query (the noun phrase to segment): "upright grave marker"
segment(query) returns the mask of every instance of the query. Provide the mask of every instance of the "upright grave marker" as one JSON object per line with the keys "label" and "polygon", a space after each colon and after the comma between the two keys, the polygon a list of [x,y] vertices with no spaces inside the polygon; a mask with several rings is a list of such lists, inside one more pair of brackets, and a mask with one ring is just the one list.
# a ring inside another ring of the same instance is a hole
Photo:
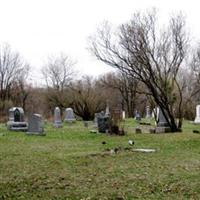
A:
{"label": "upright grave marker", "polygon": [[171,129],[167,121],[167,120],[164,115],[161,109],[160,108],[158,109],[157,118],[158,116],[157,120],[157,124],[155,132],[157,133],[161,133],[170,132],[171,130]]}
{"label": "upright grave marker", "polygon": [[19,107],[13,107],[9,109],[9,119],[7,123],[7,128],[8,130],[19,131],[26,131],[28,128],[28,123],[24,121],[24,113],[23,108]]}
{"label": "upright grave marker", "polygon": [[196,115],[194,123],[200,123],[200,105],[197,105],[196,108]]}
{"label": "upright grave marker", "polygon": [[59,128],[62,127],[61,112],[59,107],[55,107],[54,112],[54,126],[55,128]]}
{"label": "upright grave marker", "polygon": [[28,130],[27,134],[30,135],[45,135],[44,131],[43,126],[42,116],[39,114],[32,114],[29,118],[29,123]]}
{"label": "upright grave marker", "polygon": [[70,122],[71,123],[76,121],[73,110],[72,108],[66,108],[65,113],[65,119],[63,119],[67,122]]}

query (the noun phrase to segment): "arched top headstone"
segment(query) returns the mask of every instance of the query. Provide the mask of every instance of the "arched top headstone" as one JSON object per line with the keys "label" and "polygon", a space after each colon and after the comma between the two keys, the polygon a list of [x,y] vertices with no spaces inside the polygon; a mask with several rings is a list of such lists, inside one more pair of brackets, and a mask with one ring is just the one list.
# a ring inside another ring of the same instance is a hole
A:
{"label": "arched top headstone", "polygon": [[55,107],[54,112],[54,127],[58,128],[61,127],[62,127],[61,112],[59,107]]}
{"label": "arched top headstone", "polygon": [[20,131],[26,131],[28,127],[27,121],[26,123],[24,120],[24,112],[23,108],[19,107],[13,107],[9,109],[9,119],[7,123],[7,127],[9,130]]}
{"label": "arched top headstone", "polygon": [[75,117],[74,113],[72,108],[66,108],[65,113],[65,121],[68,122],[74,122],[76,120]]}

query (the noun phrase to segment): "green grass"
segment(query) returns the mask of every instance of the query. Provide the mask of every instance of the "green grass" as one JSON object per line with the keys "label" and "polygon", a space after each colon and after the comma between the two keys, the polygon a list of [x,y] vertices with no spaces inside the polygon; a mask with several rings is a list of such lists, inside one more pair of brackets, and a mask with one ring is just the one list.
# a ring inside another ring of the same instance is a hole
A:
{"label": "green grass", "polygon": [[[129,118],[125,123],[125,127],[128,132],[126,136],[110,136],[103,134],[96,134],[88,132],[90,129],[85,128],[81,122],[69,126],[65,124],[63,128],[59,129],[52,128],[50,124],[45,125],[46,136],[28,136],[21,132],[11,132],[7,131],[5,125],[0,125],[0,199],[83,199],[180,199],[200,199],[200,134],[193,134],[192,129],[200,130],[200,126],[185,122],[182,133],[164,134],[134,134],[133,131],[138,124]],[[152,148],[156,149],[156,153],[143,153],[128,151],[121,151],[115,154],[111,154],[106,150],[118,147],[129,147],[128,142],[130,139],[135,141],[133,148]],[[101,144],[103,140],[107,143],[105,145]]]}

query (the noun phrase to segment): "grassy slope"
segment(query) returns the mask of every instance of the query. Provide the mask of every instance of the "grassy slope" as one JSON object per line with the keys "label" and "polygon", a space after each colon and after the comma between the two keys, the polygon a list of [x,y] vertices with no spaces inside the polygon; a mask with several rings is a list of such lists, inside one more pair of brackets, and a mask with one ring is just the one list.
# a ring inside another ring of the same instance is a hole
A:
{"label": "grassy slope", "polygon": [[[185,123],[183,128],[183,133],[169,134],[132,134],[132,120],[126,121],[126,129],[130,131],[126,136],[107,136],[103,134],[97,134],[91,133],[79,122],[70,126],[65,125],[62,129],[55,129],[48,125],[45,126],[47,136],[28,136],[20,132],[8,132],[2,124],[0,128],[0,199],[173,199],[200,199],[200,134],[191,133],[194,128],[200,130],[200,126]],[[105,150],[117,147],[128,147],[128,140],[131,139],[135,141],[134,148],[155,148],[157,153],[142,153],[127,151],[123,151],[116,154],[104,154]],[[107,141],[104,146],[101,141]],[[133,126],[138,126],[134,122]]]}

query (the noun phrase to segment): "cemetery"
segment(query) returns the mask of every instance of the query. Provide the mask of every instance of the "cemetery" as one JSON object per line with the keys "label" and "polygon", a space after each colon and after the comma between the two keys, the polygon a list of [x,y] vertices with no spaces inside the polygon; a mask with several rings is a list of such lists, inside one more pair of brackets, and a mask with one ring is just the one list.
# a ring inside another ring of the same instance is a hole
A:
{"label": "cemetery", "polygon": [[[55,106],[53,121],[44,123],[41,115],[37,114],[29,115],[27,132],[14,131],[6,128],[2,123],[0,126],[0,147],[1,157],[0,164],[1,168],[0,175],[0,199],[63,199],[100,199],[104,197],[106,199],[163,199],[167,198],[180,199],[185,199],[190,198],[197,199],[200,197],[199,186],[199,172],[200,134],[193,133],[193,129],[200,130],[200,124],[192,123],[188,121],[184,121],[182,132],[157,134],[150,134],[149,129],[155,127],[154,125],[148,126],[147,123],[154,124],[154,119],[148,116],[140,119],[128,118],[121,120],[126,134],[124,136],[109,134],[109,118],[106,112],[96,113],[94,121],[90,121],[86,127],[80,119],[75,123],[71,123],[72,116],[70,116],[70,122],[66,122],[66,115],[63,116],[63,123],[61,117],[59,108]],[[161,116],[157,127],[166,127],[166,120]],[[141,129],[140,135],[136,133],[135,129]],[[114,110],[115,114],[119,117],[119,110]],[[95,129],[97,132],[90,132],[90,129]],[[19,174],[19,168],[23,170]],[[121,113],[121,118],[125,114]],[[9,113],[9,123],[11,120]],[[41,135],[45,137],[38,137]]]}
{"label": "cemetery", "polygon": [[[189,2],[188,6],[183,2],[155,3],[162,6],[161,13],[154,6],[146,10],[146,6],[153,5],[153,0],[145,1],[112,1],[107,2],[79,1],[27,1],[20,1],[2,1],[2,9],[0,13],[2,20],[0,51],[0,200],[113,200],[134,200],[187,199],[200,200],[200,41],[195,36],[199,36],[198,29],[199,10],[197,6]],[[176,10],[184,5],[188,13]],[[165,9],[176,12],[170,12],[168,17]],[[191,23],[187,24],[187,15]],[[12,48],[7,42],[12,42]]]}

